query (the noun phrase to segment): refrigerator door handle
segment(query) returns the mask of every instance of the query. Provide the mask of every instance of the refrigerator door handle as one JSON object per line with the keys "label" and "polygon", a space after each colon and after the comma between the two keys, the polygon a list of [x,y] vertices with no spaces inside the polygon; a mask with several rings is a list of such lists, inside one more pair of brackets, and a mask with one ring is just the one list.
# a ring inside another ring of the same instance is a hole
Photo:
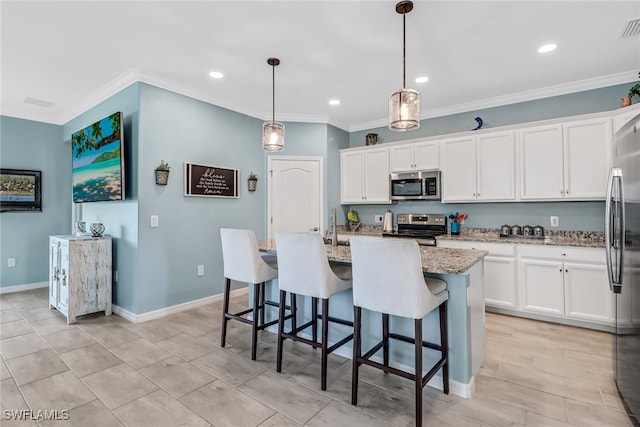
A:
{"label": "refrigerator door handle", "polygon": [[[607,190],[605,212],[605,250],[609,284],[611,292],[615,292],[614,285],[619,285],[621,277],[620,270],[621,255],[616,255],[616,266],[613,265],[612,254],[612,248],[616,243],[616,236],[618,234],[614,228],[617,222],[617,206],[613,206],[614,204],[613,197],[620,194],[621,186],[621,181],[622,171],[618,168],[611,168],[609,176]],[[618,190],[618,194],[614,195],[614,188]],[[617,187],[613,187],[617,184]]]}

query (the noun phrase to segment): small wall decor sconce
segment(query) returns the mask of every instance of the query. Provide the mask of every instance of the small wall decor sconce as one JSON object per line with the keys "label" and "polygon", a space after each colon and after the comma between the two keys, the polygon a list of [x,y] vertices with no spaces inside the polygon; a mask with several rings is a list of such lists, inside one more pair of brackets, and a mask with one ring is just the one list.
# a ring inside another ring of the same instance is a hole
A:
{"label": "small wall decor sconce", "polygon": [[252,171],[248,177],[248,190],[254,192],[252,191],[256,191],[258,178]]}
{"label": "small wall decor sconce", "polygon": [[169,174],[170,170],[170,166],[162,160],[159,166],[155,168],[155,174],[156,184],[159,185],[167,185],[168,183]]}

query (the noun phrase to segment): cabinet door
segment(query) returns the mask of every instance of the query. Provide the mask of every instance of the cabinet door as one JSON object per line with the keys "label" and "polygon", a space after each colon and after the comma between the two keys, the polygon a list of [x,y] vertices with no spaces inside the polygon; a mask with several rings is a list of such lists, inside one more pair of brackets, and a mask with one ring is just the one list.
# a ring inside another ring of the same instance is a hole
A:
{"label": "cabinet door", "polygon": [[565,198],[580,199],[604,199],[606,195],[608,174],[611,163],[611,155],[612,147],[611,143],[612,133],[611,118],[571,122],[564,125]]}
{"label": "cabinet door", "polygon": [[560,199],[564,197],[562,125],[551,125],[524,129],[519,132],[519,152],[521,171],[521,199]]}
{"label": "cabinet door", "polygon": [[415,168],[414,163],[414,145],[412,144],[403,145],[390,147],[390,168],[391,172],[397,172],[410,171]]}
{"label": "cabinet door", "polygon": [[50,266],[49,271],[49,308],[57,307],[58,295],[58,291],[57,272],[59,259],[58,258],[58,248],[59,244],[57,240],[53,239],[50,239],[49,250],[49,262]]}
{"label": "cabinet door", "polygon": [[484,279],[485,303],[492,306],[517,309],[516,290],[516,263],[514,258],[488,256],[484,258]]}
{"label": "cabinet door", "polygon": [[381,149],[370,149],[365,151],[365,158],[364,165],[365,191],[364,195],[366,203],[390,203],[390,183],[389,160],[389,152],[386,147]]}
{"label": "cabinet door", "polygon": [[547,314],[560,315],[564,314],[563,264],[559,262],[522,258],[519,260],[520,280],[522,294],[522,310],[527,311]]}
{"label": "cabinet door", "polygon": [[341,153],[341,203],[362,203],[364,200],[364,151],[354,151],[352,152],[345,152]]}
{"label": "cabinet door", "polygon": [[439,158],[438,141],[425,141],[425,142],[414,143],[414,161],[415,169],[420,170],[424,170],[439,169]]}
{"label": "cabinet door", "polygon": [[442,184],[442,200],[446,202],[453,201],[476,201],[476,162],[475,137],[466,137],[443,141],[442,146],[443,151]]}
{"label": "cabinet door", "polygon": [[60,312],[66,316],[68,313],[70,279],[70,273],[69,269],[70,265],[69,259],[69,244],[67,240],[62,240],[59,249],[60,254],[59,259],[58,286],[58,298],[57,307]]}
{"label": "cabinet door", "polygon": [[515,132],[503,132],[493,134],[486,134],[478,136],[476,144],[477,158],[477,199],[482,200],[515,200]]}
{"label": "cabinet door", "polygon": [[613,314],[614,294],[610,291],[608,283],[606,265],[573,263],[564,263],[565,283],[565,313],[567,317],[603,323],[611,323],[613,319]]}

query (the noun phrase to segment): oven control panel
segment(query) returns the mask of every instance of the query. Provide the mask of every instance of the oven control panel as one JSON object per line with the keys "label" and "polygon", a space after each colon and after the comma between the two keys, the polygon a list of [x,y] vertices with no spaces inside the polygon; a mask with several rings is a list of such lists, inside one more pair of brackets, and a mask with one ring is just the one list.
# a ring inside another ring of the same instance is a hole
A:
{"label": "oven control panel", "polygon": [[409,225],[409,224],[422,225],[438,225],[446,227],[446,216],[441,214],[397,214],[397,223]]}

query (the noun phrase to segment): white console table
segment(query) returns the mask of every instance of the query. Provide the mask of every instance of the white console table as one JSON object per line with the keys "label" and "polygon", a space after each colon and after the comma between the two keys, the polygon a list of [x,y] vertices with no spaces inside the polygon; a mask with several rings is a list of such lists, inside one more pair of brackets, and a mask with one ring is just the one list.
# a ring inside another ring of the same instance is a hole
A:
{"label": "white console table", "polygon": [[49,255],[50,264],[49,287],[49,309],[55,308],[67,317],[67,324],[76,323],[76,317],[87,314],[102,311],[107,315],[111,315],[112,292],[112,242],[111,237],[107,236],[95,238],[88,236],[50,236]]}

